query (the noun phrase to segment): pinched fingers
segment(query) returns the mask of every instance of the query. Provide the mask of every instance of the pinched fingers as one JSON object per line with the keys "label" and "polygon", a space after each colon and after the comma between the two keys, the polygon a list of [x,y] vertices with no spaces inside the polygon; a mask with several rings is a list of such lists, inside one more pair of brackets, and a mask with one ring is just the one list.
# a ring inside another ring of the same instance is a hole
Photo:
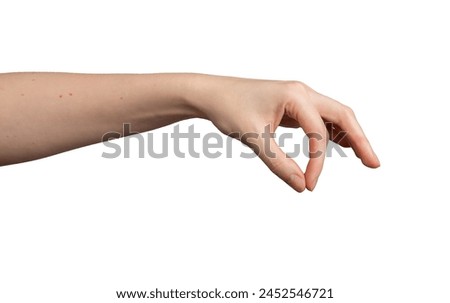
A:
{"label": "pinched fingers", "polygon": [[305,191],[305,175],[295,161],[287,156],[277,144],[275,140],[266,136],[243,136],[240,140],[244,143],[254,150],[254,151],[273,173],[283,180],[294,189],[299,192]]}
{"label": "pinched fingers", "polygon": [[[306,187],[310,190],[314,189],[323,167],[328,139],[328,130],[338,130],[337,134],[332,133],[330,139],[343,145],[352,147],[356,154],[367,167],[377,168],[380,164],[378,159],[356,118],[352,110],[339,102],[316,92],[304,84],[300,83],[297,87],[297,91],[298,97],[291,98],[286,111],[288,117],[295,119],[309,137],[309,148],[310,158],[305,173]],[[330,122],[334,125],[326,125],[324,121]]]}
{"label": "pinched fingers", "polygon": [[327,130],[323,121],[318,111],[312,106],[308,105],[303,107],[301,111],[298,108],[295,114],[297,120],[305,132],[309,139],[309,155],[310,159],[307,166],[305,174],[306,184],[306,188],[311,191],[315,188],[318,179],[323,168],[325,158],[328,139]]}

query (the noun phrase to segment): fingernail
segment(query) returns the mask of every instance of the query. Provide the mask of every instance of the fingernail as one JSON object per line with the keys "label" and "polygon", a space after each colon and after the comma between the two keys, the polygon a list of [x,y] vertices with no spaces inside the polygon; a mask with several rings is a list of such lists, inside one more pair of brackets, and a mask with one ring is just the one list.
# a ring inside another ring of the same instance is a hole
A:
{"label": "fingernail", "polygon": [[318,177],[316,177],[312,183],[310,191],[312,192],[316,186],[317,185]]}
{"label": "fingernail", "polygon": [[376,152],[373,152],[374,155],[378,163],[380,163],[378,156],[374,153]]}
{"label": "fingernail", "polygon": [[305,183],[304,179],[299,176],[295,174],[292,174],[290,177],[289,183],[291,187],[300,192],[303,192],[305,188]]}

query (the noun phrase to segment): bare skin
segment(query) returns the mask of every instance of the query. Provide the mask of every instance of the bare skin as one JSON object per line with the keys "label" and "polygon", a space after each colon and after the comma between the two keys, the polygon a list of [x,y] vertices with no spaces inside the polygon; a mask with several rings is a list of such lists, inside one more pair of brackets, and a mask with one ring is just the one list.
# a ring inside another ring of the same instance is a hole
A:
{"label": "bare skin", "polygon": [[[269,125],[273,133],[278,126],[301,128],[310,136],[310,159],[305,172],[278,147],[274,139],[269,139],[270,155],[262,138],[248,138],[238,135],[237,138],[254,149],[269,169],[297,191],[313,190],[322,170],[329,133],[344,131],[348,133],[344,139],[331,137],[330,139],[345,147],[351,147],[366,167],[377,168],[380,163],[350,108],[313,90],[305,84],[295,81],[258,80],[197,74],[82,74],[60,73],[0,73],[0,128],[4,130],[0,135],[0,166],[37,159],[80,147],[100,142],[106,132],[122,132],[123,123],[130,123],[135,131],[142,132],[154,129],[182,120],[197,117],[211,120],[223,134],[263,133],[265,125]],[[325,122],[332,122],[335,132],[328,131]]]}

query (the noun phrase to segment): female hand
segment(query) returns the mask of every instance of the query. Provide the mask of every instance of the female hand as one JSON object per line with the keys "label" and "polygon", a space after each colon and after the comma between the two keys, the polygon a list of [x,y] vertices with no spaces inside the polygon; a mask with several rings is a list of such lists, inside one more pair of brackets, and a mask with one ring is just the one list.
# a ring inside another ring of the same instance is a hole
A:
{"label": "female hand", "polygon": [[[379,161],[370,144],[357,121],[353,111],[348,107],[332,99],[320,94],[301,82],[291,81],[275,81],[198,75],[191,84],[195,89],[190,97],[194,105],[199,111],[199,115],[210,120],[225,134],[234,136],[253,149],[256,153],[269,168],[274,173],[296,190],[301,192],[306,188],[313,191],[323,167],[328,139],[330,139],[344,147],[351,147],[366,166],[375,168],[380,165]],[[293,159],[288,157],[265,131],[266,126],[272,135],[279,126],[292,127],[297,128],[301,126],[309,138],[310,159],[304,174],[300,168]]]}
{"label": "female hand", "polygon": [[[366,166],[375,168],[379,166],[379,162],[369,143],[350,108],[316,92],[301,82],[258,80],[195,74],[82,74],[60,73],[12,73],[0,75],[0,128],[8,130],[0,136],[0,166],[32,160],[102,141],[105,133],[113,132],[119,135],[127,135],[123,129],[124,123],[130,123],[137,132],[152,130],[184,119],[199,117],[210,119],[223,133],[237,138],[252,148],[270,169],[297,191],[313,190],[322,170],[329,133],[332,140],[345,147],[351,147]],[[279,126],[302,127],[309,137],[310,159],[304,174],[295,162],[286,156],[270,135]],[[346,133],[346,137],[341,137],[342,131]]]}

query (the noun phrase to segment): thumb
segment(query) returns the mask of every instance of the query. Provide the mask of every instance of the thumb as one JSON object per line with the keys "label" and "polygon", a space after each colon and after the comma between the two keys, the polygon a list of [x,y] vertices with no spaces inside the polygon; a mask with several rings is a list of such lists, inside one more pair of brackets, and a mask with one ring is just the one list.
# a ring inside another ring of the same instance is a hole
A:
{"label": "thumb", "polygon": [[286,155],[282,149],[278,146],[273,137],[263,136],[247,138],[242,138],[243,143],[244,143],[254,150],[254,151],[273,173],[284,181],[296,191],[301,192],[305,190],[305,177],[303,172],[294,160]]}

